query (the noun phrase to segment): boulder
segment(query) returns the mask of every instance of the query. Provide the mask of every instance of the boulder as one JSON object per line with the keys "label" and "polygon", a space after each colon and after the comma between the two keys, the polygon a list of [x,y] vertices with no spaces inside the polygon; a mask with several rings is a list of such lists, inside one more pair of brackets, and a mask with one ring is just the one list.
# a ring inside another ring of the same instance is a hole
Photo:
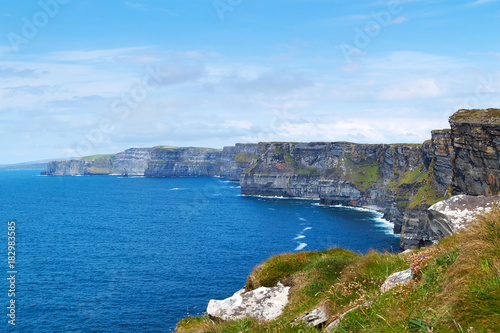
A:
{"label": "boulder", "polygon": [[212,317],[218,318],[224,320],[231,320],[242,319],[248,317],[252,317],[261,320],[273,320],[282,314],[283,309],[288,302],[288,296],[290,287],[286,287],[279,282],[276,287],[267,288],[263,287],[250,291],[242,289],[237,292],[232,296],[223,300],[210,300],[207,309],[207,314]]}
{"label": "boulder", "polygon": [[318,307],[312,311],[296,319],[296,321],[300,321],[312,327],[317,327],[327,322],[329,318],[327,311],[325,307]]}
{"label": "boulder", "polygon": [[412,273],[410,268],[406,270],[394,273],[387,278],[380,288],[382,293],[383,293],[399,285],[403,285],[407,284],[411,281],[412,277]]}
{"label": "boulder", "polygon": [[488,212],[497,201],[500,200],[500,196],[484,197],[486,196],[472,196],[463,194],[454,196],[449,199],[436,203],[428,209],[429,220],[431,229],[442,238],[453,234],[466,227],[468,223],[474,219],[476,215]]}

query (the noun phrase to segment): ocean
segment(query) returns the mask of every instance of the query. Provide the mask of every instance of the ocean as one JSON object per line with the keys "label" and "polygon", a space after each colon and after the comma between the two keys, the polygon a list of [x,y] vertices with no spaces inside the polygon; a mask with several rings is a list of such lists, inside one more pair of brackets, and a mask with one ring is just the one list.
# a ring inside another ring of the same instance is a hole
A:
{"label": "ocean", "polygon": [[[382,219],[380,213],[361,209],[320,206],[316,200],[306,200],[241,196],[238,184],[221,178],[157,178],[106,176],[79,177],[63,176],[59,177],[39,176],[40,171],[0,171],[0,249],[3,265],[0,298],[3,309],[1,331],[34,332],[167,332],[174,329],[177,322],[186,316],[204,312],[209,300],[226,298],[242,288],[251,269],[275,254],[305,250],[322,250],[339,246],[362,254],[370,249],[391,251],[398,248],[398,236],[392,235],[392,225]],[[9,221],[15,221],[15,256],[8,252],[8,235]],[[15,326],[8,323],[12,319],[10,305],[15,299]],[[11,279],[12,274],[15,278],[13,296]]]}

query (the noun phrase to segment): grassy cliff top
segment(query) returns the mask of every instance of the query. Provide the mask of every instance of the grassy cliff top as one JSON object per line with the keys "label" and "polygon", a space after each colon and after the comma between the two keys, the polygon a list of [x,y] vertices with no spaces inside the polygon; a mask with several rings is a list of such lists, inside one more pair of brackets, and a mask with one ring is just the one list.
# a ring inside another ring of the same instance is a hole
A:
{"label": "grassy cliff top", "polygon": [[468,122],[473,123],[496,124],[500,124],[500,109],[492,108],[487,109],[463,109],[458,111],[450,117],[450,122],[461,123],[466,123]]}
{"label": "grassy cliff top", "polygon": [[92,155],[83,157],[80,159],[89,160],[108,160],[112,158],[115,154],[101,154],[97,155]]}
{"label": "grassy cliff top", "polygon": [[[263,286],[274,286],[278,280],[291,287],[289,303],[280,317],[273,321],[261,322],[250,318],[232,321],[216,321],[206,316],[188,318],[181,321],[176,329],[178,333],[218,332],[223,333],[255,332],[259,333],[280,332],[318,333],[322,330],[297,325],[294,319],[322,305],[327,308],[331,322],[347,311],[353,310],[344,316],[339,326],[334,332],[444,332],[497,332],[500,325],[500,210],[497,209],[473,222],[466,230],[445,239],[435,246],[400,254],[382,253],[372,251],[362,256],[343,249],[334,249],[318,252],[303,252],[278,255],[256,267],[248,278],[246,289],[253,289]],[[413,271],[414,279],[411,284],[394,288],[384,293],[379,288],[389,275],[409,268]]]}
{"label": "grassy cliff top", "polygon": [[211,152],[220,152],[223,150],[221,149],[210,148],[202,147],[184,147],[164,146],[157,146],[153,148],[156,149],[158,149],[170,151],[187,150],[195,150]]}

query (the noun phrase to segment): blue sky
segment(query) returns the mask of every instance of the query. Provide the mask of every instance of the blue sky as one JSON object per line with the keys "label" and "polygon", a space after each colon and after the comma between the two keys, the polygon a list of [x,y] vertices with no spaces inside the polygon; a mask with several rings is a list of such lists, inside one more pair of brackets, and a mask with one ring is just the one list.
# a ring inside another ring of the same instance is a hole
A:
{"label": "blue sky", "polygon": [[42,159],[73,157],[102,153],[115,153],[130,147],[147,147],[159,145],[221,147],[239,142],[282,141],[348,141],[368,143],[422,142],[430,137],[430,130],[448,127],[447,119],[456,109],[500,107],[500,0],[388,0],[337,1],[333,0],[132,0],[128,1],[108,0],[3,1],[0,5],[0,164]]}

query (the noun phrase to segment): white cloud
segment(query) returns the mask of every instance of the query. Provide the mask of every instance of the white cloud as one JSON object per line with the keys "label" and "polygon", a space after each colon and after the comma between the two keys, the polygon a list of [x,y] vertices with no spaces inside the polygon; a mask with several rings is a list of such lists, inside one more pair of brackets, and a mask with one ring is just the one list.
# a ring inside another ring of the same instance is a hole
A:
{"label": "white cloud", "polygon": [[400,24],[406,21],[408,21],[408,18],[403,16],[400,16],[396,18],[390,23],[394,25],[395,24]]}
{"label": "white cloud", "polygon": [[420,78],[422,79],[410,80],[404,80],[396,82],[387,87],[383,87],[380,93],[380,98],[383,100],[408,100],[424,98],[432,98],[442,96],[447,90],[434,78]]}

